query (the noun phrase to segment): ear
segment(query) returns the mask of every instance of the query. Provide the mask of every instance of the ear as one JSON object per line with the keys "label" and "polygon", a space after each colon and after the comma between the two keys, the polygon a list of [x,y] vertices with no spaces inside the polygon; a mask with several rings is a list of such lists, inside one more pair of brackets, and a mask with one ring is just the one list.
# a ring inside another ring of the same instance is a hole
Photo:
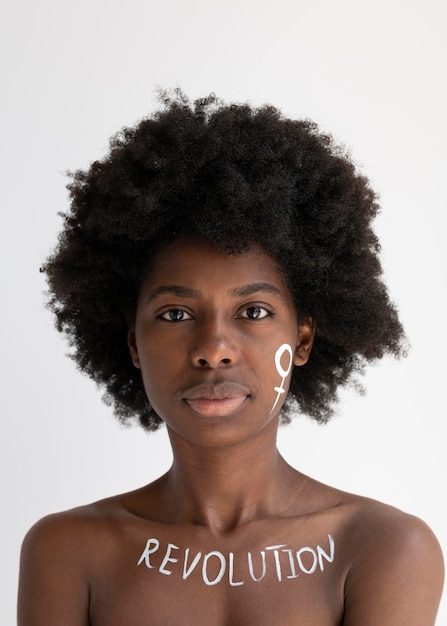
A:
{"label": "ear", "polygon": [[315,333],[315,325],[311,317],[303,319],[299,324],[298,341],[295,350],[293,362],[295,366],[301,366],[307,363],[313,344]]}
{"label": "ear", "polygon": [[140,369],[141,367],[137,347],[136,342],[135,331],[133,328],[129,328],[127,336],[127,340],[128,346],[132,361],[135,367]]}

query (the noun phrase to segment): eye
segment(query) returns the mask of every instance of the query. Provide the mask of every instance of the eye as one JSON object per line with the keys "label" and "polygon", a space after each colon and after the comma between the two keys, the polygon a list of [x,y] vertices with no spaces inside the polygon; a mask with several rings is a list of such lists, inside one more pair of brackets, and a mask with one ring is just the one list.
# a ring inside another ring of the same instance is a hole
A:
{"label": "eye", "polygon": [[170,309],[158,315],[158,318],[170,322],[179,322],[188,320],[193,319],[191,315],[185,311],[181,309]]}
{"label": "eye", "polygon": [[250,306],[245,309],[241,312],[240,317],[244,318],[244,319],[257,320],[263,319],[272,315],[268,310],[260,306]]}

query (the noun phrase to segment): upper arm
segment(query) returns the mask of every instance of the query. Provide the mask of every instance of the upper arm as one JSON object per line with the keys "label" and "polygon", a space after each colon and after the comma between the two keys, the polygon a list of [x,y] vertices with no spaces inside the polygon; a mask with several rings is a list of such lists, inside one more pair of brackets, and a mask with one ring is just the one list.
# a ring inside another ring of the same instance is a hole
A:
{"label": "upper arm", "polygon": [[442,553],[438,542],[430,529],[419,519],[402,514],[397,519],[386,520],[390,524],[378,525],[377,529],[371,533],[353,564],[346,580],[345,591],[345,614],[343,626],[376,626],[381,623],[390,626],[434,626],[442,591],[444,575],[444,567]]}
{"label": "upper arm", "polygon": [[18,626],[89,626],[88,607],[89,589],[83,555],[84,551],[79,526],[75,521],[63,515],[46,517],[33,526],[27,534],[22,544],[20,568],[18,604]]}

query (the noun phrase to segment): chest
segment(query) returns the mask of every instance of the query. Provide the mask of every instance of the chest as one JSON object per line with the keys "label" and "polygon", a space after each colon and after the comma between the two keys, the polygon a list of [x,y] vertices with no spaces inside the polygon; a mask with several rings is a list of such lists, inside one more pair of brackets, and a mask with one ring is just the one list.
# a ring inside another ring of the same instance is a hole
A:
{"label": "chest", "polygon": [[122,549],[117,551],[94,581],[91,608],[91,623],[96,626],[169,624],[219,626],[262,624],[335,626],[341,622],[343,608],[341,567],[337,555],[336,539],[329,534],[321,535],[320,541],[290,542],[282,538],[277,542],[266,542],[249,545],[225,542],[193,542],[189,544],[155,534],[129,549]]}

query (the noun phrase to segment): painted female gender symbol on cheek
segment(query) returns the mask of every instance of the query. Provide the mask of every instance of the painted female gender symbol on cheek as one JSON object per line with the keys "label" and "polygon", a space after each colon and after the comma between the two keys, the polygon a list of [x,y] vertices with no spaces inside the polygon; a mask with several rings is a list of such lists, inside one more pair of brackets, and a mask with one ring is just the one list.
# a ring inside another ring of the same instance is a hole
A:
{"label": "painted female gender symbol on cheek", "polygon": [[[293,362],[293,351],[290,345],[285,343],[280,346],[277,350],[275,354],[275,365],[278,372],[282,379],[281,383],[279,387],[274,387],[274,390],[278,393],[274,404],[271,410],[271,414],[276,407],[282,394],[286,393],[283,385],[292,368]],[[281,363],[281,359],[286,351],[289,355],[290,360],[286,370],[284,369]]]}

